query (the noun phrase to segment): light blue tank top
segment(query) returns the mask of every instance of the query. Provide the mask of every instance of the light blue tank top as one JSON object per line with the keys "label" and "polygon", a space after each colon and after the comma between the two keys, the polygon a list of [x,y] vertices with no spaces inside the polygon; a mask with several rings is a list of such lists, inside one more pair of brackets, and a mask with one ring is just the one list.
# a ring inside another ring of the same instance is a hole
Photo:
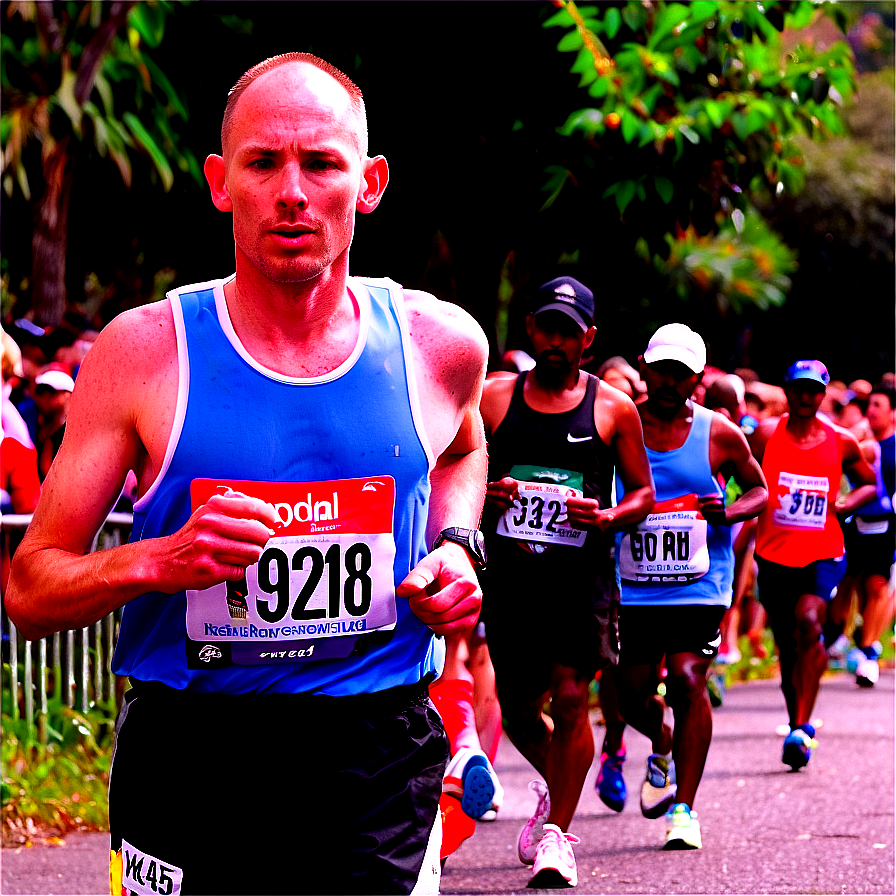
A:
{"label": "light blue tank top", "polygon": [[[400,287],[390,281],[349,278],[349,288],[361,313],[358,345],[342,365],[324,376],[298,379],[262,368],[245,350],[232,327],[224,297],[224,280],[185,287],[169,293],[178,342],[179,384],[175,422],[161,473],[135,507],[132,541],[173,534],[190,518],[193,480],[220,480],[296,484],[349,480],[366,482],[359,493],[394,480],[394,510],[391,524],[395,553],[388,590],[397,585],[427,552],[425,532],[430,494],[429,474],[434,462],[422,424]],[[185,592],[169,595],[153,591],[126,604],[112,669],[118,674],[200,692],[247,693],[324,693],[337,696],[370,692],[413,683],[440,671],[444,658],[443,642],[410,611],[407,600],[395,599],[395,628],[365,635],[355,622],[303,621],[327,611],[302,611],[296,604],[279,625],[263,623],[254,612],[237,611],[227,626],[207,626],[200,638],[187,638]],[[316,640],[313,658],[296,660],[298,642],[264,644],[257,637],[287,630],[298,634],[302,619],[302,635],[342,624],[348,634]],[[274,563],[267,563],[265,593],[251,593],[235,601],[255,607],[256,598],[268,599],[261,608],[276,606]],[[256,637],[246,645],[258,651],[248,665],[227,640],[203,640],[208,634]],[[324,501],[313,512],[322,515],[320,529],[339,510]],[[298,503],[294,506],[296,518],[312,511]],[[363,569],[363,561],[353,556],[347,567]]]}
{"label": "light blue tank top", "polygon": [[[685,583],[625,582],[619,574],[619,561],[622,549],[622,532],[616,534],[617,575],[622,605],[712,605],[731,606],[734,563],[730,527],[708,525],[706,540],[709,558],[709,569],[701,578]],[[655,486],[657,503],[690,494],[705,496],[711,494],[724,495],[724,491],[711,470],[709,460],[710,430],[714,412],[695,404],[693,423],[684,444],[675,450],[663,452],[646,449]],[[625,487],[617,475],[616,482],[617,496],[621,499]]]}

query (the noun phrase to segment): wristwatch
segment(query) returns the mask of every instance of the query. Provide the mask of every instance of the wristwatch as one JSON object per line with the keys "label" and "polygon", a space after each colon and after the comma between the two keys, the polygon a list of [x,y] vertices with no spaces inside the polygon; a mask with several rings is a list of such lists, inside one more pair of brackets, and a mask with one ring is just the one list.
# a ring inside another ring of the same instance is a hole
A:
{"label": "wristwatch", "polygon": [[442,530],[433,543],[431,550],[434,550],[447,541],[453,542],[465,548],[471,557],[474,567],[478,570],[485,570],[487,558],[483,534],[480,530],[455,527],[451,527]]}

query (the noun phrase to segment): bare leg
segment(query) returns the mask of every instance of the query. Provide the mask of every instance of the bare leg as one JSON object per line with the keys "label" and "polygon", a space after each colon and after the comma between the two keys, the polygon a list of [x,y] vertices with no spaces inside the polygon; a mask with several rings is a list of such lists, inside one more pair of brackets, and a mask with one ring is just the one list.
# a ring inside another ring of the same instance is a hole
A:
{"label": "bare leg", "polygon": [[546,779],[551,797],[551,808],[548,822],[559,826],[562,831],[568,830],[580,798],[586,777],[594,759],[594,740],[588,710],[590,677],[583,676],[569,667],[556,666],[553,679],[551,709],[555,729],[546,755]]}
{"label": "bare leg", "polygon": [[495,759],[502,729],[502,712],[497,696],[494,671],[486,640],[472,636],[469,638],[470,658],[467,665],[474,682],[473,705],[479,739],[483,750],[493,763]]}
{"label": "bare leg", "polygon": [[703,773],[712,735],[712,712],[706,687],[706,680],[711,660],[691,653],[680,653],[667,656],[667,667],[669,671],[666,681],[667,690],[666,701],[672,709],[674,717],[674,728],[672,749],[677,778],[677,801],[682,802],[693,808],[696,794]]}
{"label": "bare leg", "polygon": [[[588,712],[589,678],[567,666],[554,666],[549,690],[534,699],[518,700],[503,687],[499,695],[505,718],[505,732],[520,752],[545,779],[551,796],[550,822],[567,831],[578,803],[586,777],[594,758],[594,742]],[[550,717],[542,711],[544,701],[550,699]]]}
{"label": "bare leg", "polygon": [[659,682],[657,665],[646,664],[634,666],[619,666],[615,671],[620,710],[625,722],[650,739],[653,752],[667,755],[672,749],[672,729],[665,720],[665,701],[656,693]]}
{"label": "bare leg", "polygon": [[864,648],[869,647],[876,641],[880,639],[894,617],[894,595],[890,590],[888,580],[882,576],[873,574],[866,577],[864,581],[865,601],[861,638],[857,646]]}
{"label": "bare leg", "polygon": [[793,670],[793,685],[795,693],[795,701],[791,723],[792,728],[810,722],[820,684],[821,677],[827,665],[827,658],[822,639],[822,624],[825,613],[825,601],[816,595],[806,594],[798,598],[796,606],[796,659]]}
{"label": "bare leg", "polygon": [[601,672],[600,685],[599,691],[601,708],[605,723],[606,735],[605,741],[608,753],[615,754],[621,751],[624,731],[626,723],[620,712],[617,688],[615,677],[616,673],[615,667],[608,667]]}

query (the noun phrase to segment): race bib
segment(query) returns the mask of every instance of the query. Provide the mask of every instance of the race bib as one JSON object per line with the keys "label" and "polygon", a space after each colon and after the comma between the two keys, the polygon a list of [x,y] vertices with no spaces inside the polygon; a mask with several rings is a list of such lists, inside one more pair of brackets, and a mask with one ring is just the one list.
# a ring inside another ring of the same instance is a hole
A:
{"label": "race bib", "polygon": [[520,465],[511,468],[509,475],[519,481],[520,499],[501,516],[496,528],[496,533],[532,545],[534,554],[559,544],[581,547],[584,543],[587,533],[568,524],[566,503],[567,497],[583,497],[583,474],[561,469]]}
{"label": "race bib", "polygon": [[824,530],[826,523],[828,499],[830,485],[827,477],[801,476],[783,471],[779,473],[776,492],[769,502],[772,507],[772,519],[774,526],[807,530]]}
{"label": "race bib", "polygon": [[255,565],[248,567],[243,581],[222,583],[203,590],[187,591],[187,637],[199,646],[198,661],[216,665],[228,657],[236,664],[261,664],[308,661],[349,655],[359,636],[394,627],[396,619],[393,566],[396,550],[392,527],[396,488],[392,477],[381,477],[304,483],[273,483],[221,480],[194,480],[191,485],[192,509],[204,504],[213,494],[232,489],[271,503],[282,523]]}
{"label": "race bib", "polygon": [[182,891],[183,870],[172,863],[167,863],[136,848],[126,841],[122,839],[122,848],[116,853],[112,853],[112,863],[110,867],[110,892],[115,893],[127,892],[133,896],[176,896]]}
{"label": "race bib", "polygon": [[697,495],[689,495],[684,497],[656,503],[654,510],[632,530],[623,533],[619,558],[620,579],[630,584],[645,583],[686,584],[702,577],[708,572],[710,561],[707,543],[707,522],[699,512]]}

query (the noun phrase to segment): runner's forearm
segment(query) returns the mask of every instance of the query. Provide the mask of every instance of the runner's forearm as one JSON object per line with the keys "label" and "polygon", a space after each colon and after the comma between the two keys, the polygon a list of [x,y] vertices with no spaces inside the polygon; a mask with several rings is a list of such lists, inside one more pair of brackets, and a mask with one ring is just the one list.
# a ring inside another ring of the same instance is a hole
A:
{"label": "runner's forearm", "polygon": [[768,499],[768,490],[762,486],[754,486],[725,509],[725,515],[729,525],[756,517],[766,506]]}

